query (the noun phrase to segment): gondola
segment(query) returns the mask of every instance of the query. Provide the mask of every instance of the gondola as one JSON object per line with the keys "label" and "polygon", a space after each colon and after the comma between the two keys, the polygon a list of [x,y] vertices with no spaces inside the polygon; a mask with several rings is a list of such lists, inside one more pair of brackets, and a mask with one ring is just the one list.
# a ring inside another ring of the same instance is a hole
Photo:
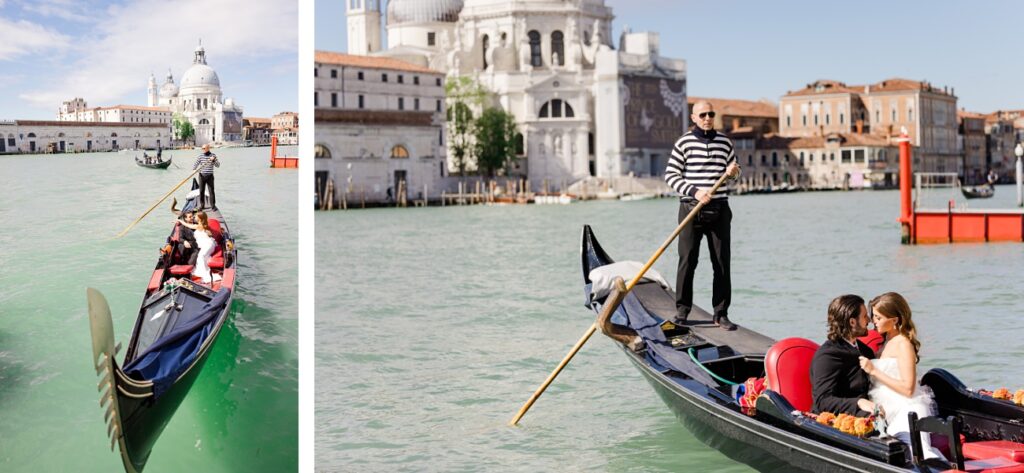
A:
{"label": "gondola", "polygon": [[135,157],[135,161],[138,166],[146,168],[159,169],[167,169],[171,164],[172,158],[170,155],[167,160],[155,162],[156,163],[147,163],[143,160],[141,160],[137,157]]}
{"label": "gondola", "polygon": [[[203,283],[189,276],[193,267],[186,264],[188,256],[171,251],[163,251],[147,284],[135,324],[122,363],[114,360],[121,347],[115,343],[110,309],[103,295],[95,289],[87,289],[95,368],[100,378],[100,405],[104,408],[112,448],[117,445],[126,472],[142,472],[155,443],[198,376],[229,313],[236,281],[237,253],[232,235],[219,211],[206,210],[219,249],[210,258],[210,269],[221,278],[211,283]],[[193,179],[193,190],[179,214],[194,209],[197,203],[197,184]],[[170,243],[176,242],[176,228],[172,228]]]}
{"label": "gondola", "polygon": [[965,198],[969,199],[984,198],[991,198],[994,194],[994,187],[990,185],[981,185],[983,186],[965,187],[961,187],[961,191]]}
{"label": "gondola", "polygon": [[[876,431],[862,437],[844,433],[817,421],[809,414],[811,393],[808,371],[813,342],[794,338],[777,341],[740,325],[736,331],[725,331],[712,324],[711,315],[695,306],[684,327],[665,322],[675,315],[675,294],[658,283],[643,280],[630,291],[608,321],[598,322],[678,418],[701,441],[732,458],[763,471],[868,472],[913,471],[940,471],[949,469],[951,464],[934,459],[926,460],[895,438],[882,438]],[[971,471],[983,465],[1000,472],[1024,471],[1024,465],[1008,458],[1024,459],[1024,430],[1024,407],[967,389],[957,378],[943,369],[931,369],[920,381],[934,390],[939,415],[911,424],[931,429],[937,424],[949,430],[944,438],[933,435],[933,445],[947,449],[947,459]],[[596,289],[590,277],[592,269],[614,263],[597,242],[589,225],[583,228],[581,256],[587,306],[599,314],[607,296],[591,301]],[[753,407],[740,404],[738,397],[739,388],[730,384],[768,375],[772,387],[759,394]],[[940,445],[939,439],[959,437],[946,445]],[[637,338],[627,344],[623,333]]]}

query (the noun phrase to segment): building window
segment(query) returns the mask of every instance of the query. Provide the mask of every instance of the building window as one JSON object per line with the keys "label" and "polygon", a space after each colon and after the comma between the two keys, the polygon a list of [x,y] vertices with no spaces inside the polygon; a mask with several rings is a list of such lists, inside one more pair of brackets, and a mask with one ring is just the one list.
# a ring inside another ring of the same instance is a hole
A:
{"label": "building window", "polygon": [[395,145],[391,150],[391,158],[398,159],[405,159],[409,157],[408,150],[404,146],[400,145]]}
{"label": "building window", "polygon": [[420,111],[420,103],[419,98],[415,98],[414,101],[414,110],[418,111],[419,109]]}
{"label": "building window", "polygon": [[819,119],[818,114],[815,114],[814,117],[814,125],[817,126],[819,122]]}
{"label": "building window", "polygon": [[331,159],[331,154],[327,147],[321,144],[315,144],[314,154],[315,158],[326,159]]}
{"label": "building window", "polygon": [[357,74],[357,80],[361,80],[360,81],[364,80],[364,73],[361,71],[360,70]]}
{"label": "building window", "polygon": [[404,82],[404,76],[400,74],[397,76],[397,80],[399,84],[403,84]]}
{"label": "building window", "polygon": [[522,156],[525,154],[524,137],[521,133],[516,133],[514,139],[514,148],[516,156]]}
{"label": "building window", "polygon": [[761,165],[767,165],[767,156],[763,154],[761,156]]}
{"label": "building window", "polygon": [[382,73],[382,82],[388,82],[388,75],[386,73]]}
{"label": "building window", "polygon": [[802,118],[802,124],[803,126],[807,126],[807,116],[805,113]]}
{"label": "building window", "polygon": [[752,155],[748,155],[748,160],[747,165],[753,166],[753,157]]}
{"label": "building window", "polygon": [[562,31],[554,31],[551,36],[552,64],[556,64],[560,66],[564,65],[564,37]]}
{"label": "building window", "polygon": [[844,163],[850,163],[851,161],[851,154],[852,156],[851,150],[842,150],[841,153],[841,162]]}
{"label": "building window", "polygon": [[[835,155],[834,153],[830,153],[829,158],[830,156],[830,161],[834,162],[835,160]],[[824,160],[824,155],[822,159]]]}
{"label": "building window", "polygon": [[541,54],[541,38],[539,32],[533,30],[528,33],[529,43],[530,41],[531,61],[531,65],[534,67],[539,67],[543,65]]}
{"label": "building window", "polygon": [[559,99],[554,99],[542,105],[539,114],[539,118],[562,118],[563,116],[567,118],[574,118],[574,112],[569,103]]}
{"label": "building window", "polygon": [[331,78],[337,78],[337,69],[331,69]]}
{"label": "building window", "polygon": [[791,127],[791,116],[787,115],[786,118],[786,125],[787,127]]}
{"label": "building window", "polygon": [[772,167],[778,167],[779,162],[778,159],[777,154],[776,152],[772,152]]}
{"label": "building window", "polygon": [[413,80],[414,85],[419,85],[420,83],[419,76],[414,76],[414,82]]}
{"label": "building window", "polygon": [[857,163],[864,163],[865,161],[865,150],[863,149],[858,149],[854,151],[854,162]]}
{"label": "building window", "polygon": [[844,124],[844,115],[845,114],[841,113],[839,115],[839,122],[841,125]]}
{"label": "building window", "polygon": [[487,54],[489,46],[489,36],[485,34],[482,37],[482,63],[485,70],[488,68]]}
{"label": "building window", "polygon": [[437,100],[436,103],[436,112],[441,112],[441,100]]}
{"label": "building window", "polygon": [[358,107],[359,109],[363,109],[364,107],[364,97],[363,95],[359,95],[358,98]]}
{"label": "building window", "polygon": [[318,92],[314,92],[314,104],[315,106],[319,106],[318,100],[319,96],[319,94]]}
{"label": "building window", "polygon": [[897,120],[897,112],[895,108],[894,107],[891,111],[891,120],[892,122],[896,122]]}
{"label": "building window", "polygon": [[435,32],[428,32],[427,35],[427,42],[428,46],[435,46]]}
{"label": "building window", "polygon": [[333,108],[337,108],[338,106],[337,93],[332,92],[331,95],[331,107]]}
{"label": "building window", "polygon": [[830,114],[826,114],[825,117],[825,123],[826,125],[830,125]]}
{"label": "building window", "polygon": [[880,123],[880,109],[876,109],[875,112],[875,121],[876,123]]}
{"label": "building window", "polygon": [[436,78],[436,86],[441,86],[441,78]]}
{"label": "building window", "polygon": [[400,97],[398,99],[398,109],[400,110],[404,110],[404,98]]}

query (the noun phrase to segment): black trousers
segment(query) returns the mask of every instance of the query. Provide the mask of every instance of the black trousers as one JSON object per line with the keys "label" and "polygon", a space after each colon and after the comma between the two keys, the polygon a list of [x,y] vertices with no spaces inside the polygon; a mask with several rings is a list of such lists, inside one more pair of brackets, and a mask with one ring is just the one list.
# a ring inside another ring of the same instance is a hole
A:
{"label": "black trousers", "polygon": [[[689,314],[693,305],[693,280],[699,257],[699,249],[702,237],[706,236],[714,275],[712,302],[714,309],[714,317],[727,316],[731,298],[730,253],[730,230],[732,214],[727,201],[712,201],[703,207],[697,217],[680,232],[678,243],[679,259],[676,284],[677,301],[676,299],[677,312],[680,316]],[[680,203],[677,223],[681,222],[696,205],[697,201],[685,201]]]}
{"label": "black trousers", "polygon": [[199,187],[199,209],[204,208],[205,204],[205,189],[209,188],[209,199],[210,207],[216,207],[216,202],[214,184],[214,176],[212,173],[207,175],[200,173],[198,181]]}

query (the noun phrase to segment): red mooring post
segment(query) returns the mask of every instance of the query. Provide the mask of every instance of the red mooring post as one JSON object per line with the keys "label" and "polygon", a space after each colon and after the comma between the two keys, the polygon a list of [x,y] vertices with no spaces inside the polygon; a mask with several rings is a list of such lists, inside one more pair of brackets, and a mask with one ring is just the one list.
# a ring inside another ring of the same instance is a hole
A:
{"label": "red mooring post", "polygon": [[271,147],[271,162],[273,166],[273,164],[276,158],[277,138],[276,136],[272,136]]}
{"label": "red mooring post", "polygon": [[901,212],[898,220],[901,224],[901,241],[904,245],[912,243],[912,202],[911,198],[912,186],[912,172],[911,149],[910,140],[904,127],[900,136],[897,140],[899,144],[899,171],[901,206]]}

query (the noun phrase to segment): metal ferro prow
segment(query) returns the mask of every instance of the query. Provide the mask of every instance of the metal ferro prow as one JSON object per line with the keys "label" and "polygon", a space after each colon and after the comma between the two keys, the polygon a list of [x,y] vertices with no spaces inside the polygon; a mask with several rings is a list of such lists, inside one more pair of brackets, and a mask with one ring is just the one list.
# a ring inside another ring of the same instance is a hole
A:
{"label": "metal ferro prow", "polygon": [[110,308],[106,299],[99,291],[88,287],[87,293],[92,340],[94,365],[100,380],[98,387],[100,394],[99,407],[106,407],[104,414],[111,451],[118,444],[124,465],[130,471],[135,471],[130,466],[132,462],[126,461],[126,447],[124,442],[119,405],[117,398],[116,373],[118,368],[114,357],[120,349],[120,345],[115,346]]}

